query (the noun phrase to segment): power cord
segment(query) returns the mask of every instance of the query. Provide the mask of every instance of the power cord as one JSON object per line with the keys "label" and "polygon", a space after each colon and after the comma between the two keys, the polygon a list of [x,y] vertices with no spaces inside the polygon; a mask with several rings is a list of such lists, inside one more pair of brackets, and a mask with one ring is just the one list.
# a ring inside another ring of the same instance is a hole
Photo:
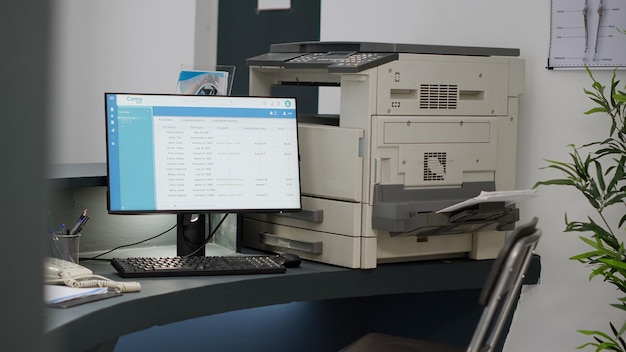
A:
{"label": "power cord", "polygon": [[[175,229],[177,226],[176,224],[164,231],[158,234],[137,242],[131,243],[132,244],[121,245],[109,250],[89,258],[80,258],[80,260],[101,260],[108,261],[111,259],[99,259],[99,257],[103,256],[117,250],[124,248],[135,246],[141,244],[159,237]],[[225,213],[221,220],[220,220],[216,226],[208,235],[205,239],[197,249],[191,253],[185,256],[185,257],[194,255],[196,253],[212,239],[217,231],[221,226],[226,219],[229,213]],[[209,225],[209,229],[213,226]]]}
{"label": "power cord", "polygon": [[221,220],[220,220],[216,226],[209,234],[203,242],[199,245],[197,249],[192,252],[188,254],[183,256],[183,257],[187,257],[192,256],[203,248],[214,236],[217,231],[221,226],[226,219],[229,214],[230,213],[225,213]]}
{"label": "power cord", "polygon": [[104,260],[109,261],[109,259],[97,259],[102,256],[110,253],[119,249],[135,246],[141,244],[159,237],[176,228],[177,225],[173,225],[173,226],[166,230],[156,235],[137,242],[129,244],[119,246],[99,254],[90,258],[80,258],[80,260]]}

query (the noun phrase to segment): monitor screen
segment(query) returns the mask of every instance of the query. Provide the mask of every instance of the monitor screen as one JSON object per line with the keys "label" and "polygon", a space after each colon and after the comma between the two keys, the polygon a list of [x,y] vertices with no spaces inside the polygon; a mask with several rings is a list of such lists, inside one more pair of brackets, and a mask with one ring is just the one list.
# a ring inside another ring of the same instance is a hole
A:
{"label": "monitor screen", "polygon": [[108,184],[108,209],[110,213],[129,214],[166,212],[170,213],[247,212],[256,211],[271,212],[300,210],[300,182],[296,114],[296,100],[292,98],[131,94],[105,93]]}

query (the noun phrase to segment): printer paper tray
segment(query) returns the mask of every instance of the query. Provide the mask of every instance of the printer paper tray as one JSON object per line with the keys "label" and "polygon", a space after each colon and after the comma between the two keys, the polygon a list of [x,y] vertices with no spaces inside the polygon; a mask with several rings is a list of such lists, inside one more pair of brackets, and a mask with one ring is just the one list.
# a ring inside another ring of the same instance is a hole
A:
{"label": "printer paper tray", "polygon": [[315,231],[256,220],[244,217],[243,224],[243,243],[246,247],[275,252],[291,252],[297,254],[302,258],[349,268],[361,268],[361,237],[345,236],[324,232]]}

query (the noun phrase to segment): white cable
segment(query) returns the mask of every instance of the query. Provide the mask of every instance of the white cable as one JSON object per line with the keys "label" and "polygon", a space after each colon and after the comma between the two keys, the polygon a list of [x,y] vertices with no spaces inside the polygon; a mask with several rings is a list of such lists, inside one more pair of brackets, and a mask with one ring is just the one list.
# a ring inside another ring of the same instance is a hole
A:
{"label": "white cable", "polygon": [[139,292],[141,288],[141,284],[137,282],[119,282],[97,275],[87,275],[75,277],[71,277],[69,274],[61,272],[61,276],[65,285],[76,288],[82,288],[105,287],[114,289],[117,293],[135,292]]}

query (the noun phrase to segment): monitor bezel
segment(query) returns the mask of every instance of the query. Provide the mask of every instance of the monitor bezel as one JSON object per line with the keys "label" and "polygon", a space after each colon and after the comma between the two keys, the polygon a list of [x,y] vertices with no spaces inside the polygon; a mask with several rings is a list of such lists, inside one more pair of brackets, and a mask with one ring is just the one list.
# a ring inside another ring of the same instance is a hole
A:
{"label": "monitor bezel", "polygon": [[[104,99],[105,120],[106,158],[107,186],[106,192],[107,210],[108,214],[121,215],[167,214],[208,214],[215,213],[222,214],[267,213],[283,213],[298,212],[302,210],[302,192],[300,162],[299,143],[297,143],[298,177],[298,207],[290,208],[281,207],[273,208],[248,208],[192,209],[142,209],[123,210],[111,209],[111,184],[110,173],[109,132],[108,128],[109,122],[107,107],[108,95],[127,95],[150,96],[167,96],[190,97],[191,95],[163,93],[135,93],[113,92],[104,92]],[[295,97],[252,96],[224,96],[194,95],[193,98],[206,99],[210,99],[214,98],[223,99],[242,99],[246,98],[273,99],[293,99],[296,101]],[[296,126],[296,141],[299,137],[299,132]],[[297,101],[296,103],[296,121],[297,123]]]}

